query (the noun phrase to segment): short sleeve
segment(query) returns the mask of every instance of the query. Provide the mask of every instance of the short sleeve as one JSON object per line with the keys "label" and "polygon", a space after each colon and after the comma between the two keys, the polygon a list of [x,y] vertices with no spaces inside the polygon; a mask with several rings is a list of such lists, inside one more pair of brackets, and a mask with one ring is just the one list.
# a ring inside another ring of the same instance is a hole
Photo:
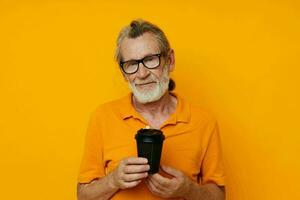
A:
{"label": "short sleeve", "polygon": [[99,127],[99,121],[97,118],[97,113],[95,110],[90,117],[86,135],[85,140],[83,155],[78,176],[78,182],[81,183],[88,183],[92,181],[94,179],[104,176],[103,153],[102,148],[103,150],[103,143],[101,133],[101,131]]}
{"label": "short sleeve", "polygon": [[210,128],[208,129],[209,133],[208,132],[209,137],[205,140],[206,144],[204,145],[205,149],[204,150],[204,154],[201,167],[201,182],[202,184],[209,183],[214,183],[220,186],[224,186],[225,184],[225,174],[223,161],[222,154],[220,137],[218,124],[214,119],[211,124],[209,126]]}

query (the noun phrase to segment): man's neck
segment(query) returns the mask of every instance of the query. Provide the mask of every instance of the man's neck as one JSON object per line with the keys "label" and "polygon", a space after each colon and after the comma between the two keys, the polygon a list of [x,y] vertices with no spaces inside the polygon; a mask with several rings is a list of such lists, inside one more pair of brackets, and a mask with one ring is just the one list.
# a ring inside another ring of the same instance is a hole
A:
{"label": "man's neck", "polygon": [[147,114],[152,116],[163,115],[169,115],[175,111],[176,107],[176,98],[173,96],[168,92],[166,92],[160,99],[154,102],[143,104],[137,101],[133,94],[132,99],[132,100],[134,108],[140,113],[147,113]]}

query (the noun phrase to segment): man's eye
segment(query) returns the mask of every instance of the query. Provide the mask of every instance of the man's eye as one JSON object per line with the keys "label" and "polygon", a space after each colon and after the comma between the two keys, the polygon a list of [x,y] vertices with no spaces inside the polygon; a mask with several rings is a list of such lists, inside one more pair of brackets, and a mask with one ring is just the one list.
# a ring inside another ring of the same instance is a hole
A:
{"label": "man's eye", "polygon": [[137,65],[137,62],[131,62],[130,61],[129,66],[132,66]]}
{"label": "man's eye", "polygon": [[154,56],[151,56],[144,58],[144,61],[152,61],[154,58]]}
{"label": "man's eye", "polygon": [[132,67],[137,65],[137,62],[129,62],[125,63],[125,66],[123,67]]}

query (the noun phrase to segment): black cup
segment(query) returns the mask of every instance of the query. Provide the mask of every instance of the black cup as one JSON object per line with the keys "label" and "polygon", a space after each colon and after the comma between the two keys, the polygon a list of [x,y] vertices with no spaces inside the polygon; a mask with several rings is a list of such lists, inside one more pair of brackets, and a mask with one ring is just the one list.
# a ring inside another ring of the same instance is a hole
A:
{"label": "black cup", "polygon": [[157,129],[140,129],[135,136],[136,141],[137,143],[138,157],[143,157],[148,159],[148,164],[150,165],[150,169],[148,172],[149,174],[153,174],[158,172],[159,170],[160,161],[163,143],[163,141],[165,137],[161,131]]}

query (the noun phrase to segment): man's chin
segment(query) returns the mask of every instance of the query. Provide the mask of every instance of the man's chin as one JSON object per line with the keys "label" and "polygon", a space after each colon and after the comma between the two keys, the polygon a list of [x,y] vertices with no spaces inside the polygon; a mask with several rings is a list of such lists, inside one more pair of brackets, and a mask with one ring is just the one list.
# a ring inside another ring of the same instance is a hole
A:
{"label": "man's chin", "polygon": [[156,93],[154,94],[144,93],[140,93],[136,91],[134,92],[133,93],[138,102],[142,103],[143,104],[151,103],[159,100],[163,95],[161,94]]}
{"label": "man's chin", "polygon": [[136,88],[136,93],[137,93],[141,95],[146,95],[150,93],[153,93],[153,89],[141,89],[137,87]]}
{"label": "man's chin", "polygon": [[152,91],[156,89],[157,85],[151,84],[149,85],[142,85],[140,86],[136,85],[135,87],[139,92],[143,93],[147,93]]}
{"label": "man's chin", "polygon": [[162,95],[160,90],[159,92],[159,87],[149,88],[141,88],[134,86],[132,86],[131,89],[137,101],[143,104],[151,103],[156,101],[160,99],[163,95]]}
{"label": "man's chin", "polygon": [[140,98],[135,96],[138,102],[142,104],[145,104],[152,103],[159,100],[160,99],[157,99],[151,98],[153,99],[146,98],[148,99]]}

